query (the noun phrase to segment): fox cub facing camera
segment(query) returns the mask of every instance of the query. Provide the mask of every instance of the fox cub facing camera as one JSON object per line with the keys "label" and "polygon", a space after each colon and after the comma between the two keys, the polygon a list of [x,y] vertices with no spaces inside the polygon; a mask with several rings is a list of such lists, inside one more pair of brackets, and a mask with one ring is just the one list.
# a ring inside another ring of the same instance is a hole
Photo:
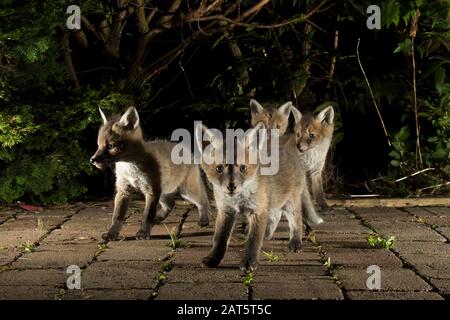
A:
{"label": "fox cub facing camera", "polygon": [[[271,211],[285,212],[289,222],[291,231],[289,245],[290,251],[297,251],[301,249],[303,227],[301,209],[301,195],[306,182],[305,176],[301,169],[296,148],[287,148],[279,151],[279,171],[274,175],[262,175],[260,171],[261,167],[259,161],[253,162],[249,161],[249,154],[259,153],[266,140],[265,134],[257,138],[259,130],[265,127],[261,121],[242,138],[238,139],[233,146],[226,146],[220,137],[212,130],[204,128],[204,135],[210,138],[212,146],[209,156],[215,160],[208,163],[202,161],[202,167],[213,187],[215,201],[218,210],[212,248],[208,255],[202,261],[205,266],[212,267],[218,266],[225,254],[230,236],[238,214],[246,215],[249,224],[248,235],[245,247],[245,252],[240,268],[254,270],[256,266],[266,230],[267,222]],[[232,156],[226,157],[229,151],[233,156],[237,154],[237,147],[244,151],[244,159],[235,158],[231,161]],[[220,156],[216,157],[215,150],[223,150]],[[201,145],[202,137],[196,136],[199,146]],[[295,175],[296,179],[286,179]]]}
{"label": "fox cub facing camera", "polygon": [[[142,223],[136,237],[140,239],[149,239],[153,225],[165,219],[175,206],[175,196],[179,194],[184,198],[197,206],[200,218],[198,223],[202,226],[206,226],[209,222],[208,216],[210,209],[205,187],[200,174],[200,169],[199,165],[181,164],[174,164],[171,160],[171,152],[175,144],[167,141],[144,141],[137,110],[131,106],[122,116],[115,116],[109,119],[100,111],[103,123],[99,130],[97,143],[99,148],[92,157],[90,162],[100,169],[115,165],[116,183],[116,191],[112,224],[108,232],[101,236],[106,240],[117,240],[130,203],[133,190],[141,192],[145,198]],[[162,208],[157,212],[158,201]]]}

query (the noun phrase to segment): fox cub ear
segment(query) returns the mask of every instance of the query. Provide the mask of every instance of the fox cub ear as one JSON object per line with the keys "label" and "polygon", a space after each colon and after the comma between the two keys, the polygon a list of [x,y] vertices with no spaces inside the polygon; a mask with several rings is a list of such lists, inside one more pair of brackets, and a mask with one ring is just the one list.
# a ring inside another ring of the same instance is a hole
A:
{"label": "fox cub ear", "polygon": [[250,108],[252,116],[254,116],[264,111],[264,107],[257,101],[255,99],[251,99],[250,102]]}
{"label": "fox cub ear", "polygon": [[100,113],[100,114],[103,121],[103,124],[106,124],[107,123],[107,119],[104,113],[100,107],[98,108]]}
{"label": "fox cub ear", "polygon": [[320,122],[325,122],[330,125],[333,123],[334,117],[334,110],[332,106],[329,106],[323,110],[316,116],[316,120]]}
{"label": "fox cub ear", "polygon": [[245,142],[247,147],[250,148],[256,148],[260,152],[267,138],[267,130],[264,123],[260,120],[253,128],[246,132],[246,137]]}
{"label": "fox cub ear", "polygon": [[137,111],[135,107],[130,107],[124,114],[119,121],[118,124],[124,128],[132,130],[138,129],[140,121],[139,120],[139,116]]}
{"label": "fox cub ear", "polygon": [[292,106],[291,110],[294,117],[295,122],[296,124],[300,122],[302,118],[302,114],[301,113],[296,107]]}
{"label": "fox cub ear", "polygon": [[291,110],[291,109],[293,106],[292,102],[288,101],[290,102],[287,102],[282,105],[277,109],[277,113],[282,116],[286,118],[288,118],[290,114]]}
{"label": "fox cub ear", "polygon": [[217,129],[208,129],[208,127],[204,125],[200,124],[201,125],[196,125],[194,129],[195,131],[195,137],[197,146],[198,148],[201,153],[206,146],[206,145],[211,144],[214,148],[218,149],[222,147],[223,143],[223,138],[221,132]]}

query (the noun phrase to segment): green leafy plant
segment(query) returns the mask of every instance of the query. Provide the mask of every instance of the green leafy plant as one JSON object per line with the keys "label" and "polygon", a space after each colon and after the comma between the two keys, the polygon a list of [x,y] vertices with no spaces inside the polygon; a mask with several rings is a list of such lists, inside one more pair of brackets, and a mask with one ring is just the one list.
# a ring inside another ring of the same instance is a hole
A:
{"label": "green leafy plant", "polygon": [[171,240],[168,244],[169,247],[173,249],[171,250],[175,250],[178,248],[185,248],[190,247],[190,243],[189,242],[178,238],[178,237],[174,232],[169,230],[166,224],[164,224],[165,227],[169,235]]}
{"label": "green leafy plant", "polygon": [[20,248],[22,253],[30,253],[34,251],[35,249],[35,244],[28,241],[21,243]]}
{"label": "green leafy plant", "polygon": [[332,268],[331,257],[328,257],[326,261],[325,261],[323,265],[328,269],[331,269]]}
{"label": "green leafy plant", "polygon": [[254,282],[254,276],[253,272],[248,271],[243,278],[243,284],[248,287],[252,285]]}
{"label": "green leafy plant", "polygon": [[262,251],[263,254],[267,261],[268,260],[270,262],[276,262],[280,260],[280,257],[273,252],[273,250],[269,251],[271,252]]}
{"label": "green leafy plant", "polygon": [[98,255],[102,253],[108,249],[109,248],[107,244],[108,243],[100,243],[102,244],[98,244],[97,247],[97,251],[96,255]]}
{"label": "green leafy plant", "polygon": [[395,246],[396,238],[395,236],[391,236],[387,239],[384,239],[383,237],[375,235],[376,234],[370,234],[367,238],[367,242],[369,246],[379,248],[384,248],[388,250],[393,248]]}

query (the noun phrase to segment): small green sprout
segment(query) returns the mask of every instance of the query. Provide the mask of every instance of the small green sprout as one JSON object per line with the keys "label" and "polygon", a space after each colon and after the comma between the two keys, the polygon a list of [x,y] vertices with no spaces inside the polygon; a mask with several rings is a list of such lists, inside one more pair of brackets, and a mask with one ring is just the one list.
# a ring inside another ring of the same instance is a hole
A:
{"label": "small green sprout", "polygon": [[166,224],[164,224],[164,226],[166,229],[170,237],[171,241],[168,245],[172,250],[176,250],[178,248],[183,248],[190,247],[190,243],[186,241],[179,239],[176,234],[175,234],[169,230]]}
{"label": "small green sprout", "polygon": [[247,272],[245,276],[244,275],[243,284],[248,287],[249,286],[253,284],[254,280],[254,276],[252,272]]}
{"label": "small green sprout", "polygon": [[263,251],[262,252],[263,254],[266,259],[270,262],[275,262],[280,260],[280,257],[278,255],[274,254],[273,249],[269,252]]}
{"label": "small green sprout", "polygon": [[30,253],[34,251],[35,249],[35,245],[32,243],[28,241],[24,242],[20,246],[22,253]]}
{"label": "small green sprout", "polygon": [[323,265],[328,269],[331,269],[332,268],[331,257],[328,257],[328,258],[324,263]]}
{"label": "small green sprout", "polygon": [[373,234],[371,234],[367,237],[367,241],[369,245],[369,246],[374,247],[380,248],[384,248],[388,250],[394,247],[396,239],[396,237],[394,236],[390,236],[387,240],[380,236],[377,236]]}

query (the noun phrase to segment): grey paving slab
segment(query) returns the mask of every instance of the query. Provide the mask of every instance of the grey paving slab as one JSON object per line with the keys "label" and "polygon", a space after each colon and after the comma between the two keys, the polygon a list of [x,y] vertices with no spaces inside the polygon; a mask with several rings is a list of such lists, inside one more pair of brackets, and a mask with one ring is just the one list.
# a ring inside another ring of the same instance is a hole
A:
{"label": "grey paving slab", "polygon": [[[242,218],[237,222],[226,255],[219,267],[211,269],[201,266],[201,261],[211,248],[214,231],[214,211],[211,215],[209,227],[198,227],[198,211],[188,204],[178,203],[176,208],[162,224],[154,226],[151,240],[136,240],[135,235],[140,225],[143,200],[133,202],[121,232],[121,240],[109,242],[106,246],[100,246],[102,233],[108,230],[111,222],[113,206],[112,201],[87,203],[83,206],[49,209],[36,213],[0,207],[0,299],[77,299],[81,300],[156,299],[310,299],[388,299],[429,300],[450,298],[450,245],[447,240],[450,235],[450,209],[445,207],[375,208],[335,208],[321,214],[326,223],[312,228],[312,232],[304,239],[302,251],[294,253],[288,251],[289,226],[283,218],[272,240],[264,242],[258,268],[254,273],[249,287],[244,284],[243,272],[238,268],[243,255],[246,238]],[[397,239],[394,249],[370,248],[366,237],[372,232],[368,224],[384,237],[395,235]],[[380,266],[382,273],[381,291],[371,291],[366,287],[367,267],[374,264]],[[81,275],[81,290],[70,290],[64,286],[68,277],[66,268],[74,264],[83,268]],[[24,252],[23,244],[29,242],[37,245],[32,252]],[[169,233],[179,236],[174,239],[178,247],[174,251],[169,245],[172,241]],[[323,266],[328,257],[332,266]]]}

